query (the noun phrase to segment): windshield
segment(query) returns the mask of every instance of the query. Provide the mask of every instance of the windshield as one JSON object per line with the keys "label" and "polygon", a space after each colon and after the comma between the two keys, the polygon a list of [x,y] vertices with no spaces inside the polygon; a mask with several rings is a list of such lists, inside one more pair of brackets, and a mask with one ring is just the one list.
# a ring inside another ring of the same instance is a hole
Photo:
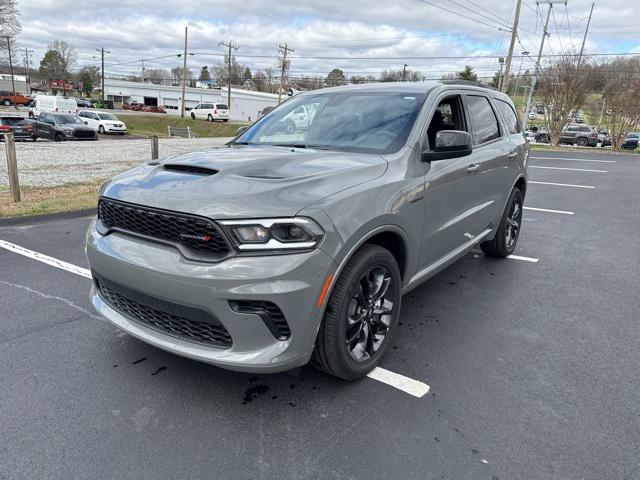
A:
{"label": "windshield", "polygon": [[83,122],[77,117],[73,115],[58,115],[54,117],[57,124],[83,124]]}
{"label": "windshield", "polygon": [[118,119],[116,116],[108,113],[101,113],[98,115],[101,120],[112,120],[117,121]]}
{"label": "windshield", "polygon": [[426,93],[415,93],[328,92],[292,98],[271,112],[237,139],[236,144],[276,145],[320,148],[356,152],[386,154],[396,152],[404,145],[426,96]]}

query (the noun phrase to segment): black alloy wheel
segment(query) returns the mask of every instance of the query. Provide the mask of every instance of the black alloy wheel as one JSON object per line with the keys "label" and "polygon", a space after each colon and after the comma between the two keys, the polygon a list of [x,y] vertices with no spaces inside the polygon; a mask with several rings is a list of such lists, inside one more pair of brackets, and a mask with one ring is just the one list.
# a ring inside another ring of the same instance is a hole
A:
{"label": "black alloy wheel", "polygon": [[379,265],[368,269],[361,277],[349,303],[347,318],[347,325],[345,338],[348,352],[351,358],[357,362],[363,362],[372,358],[383,343],[389,331],[395,302],[393,296],[393,291],[389,289],[392,281],[390,272],[386,267]]}
{"label": "black alloy wheel", "polygon": [[509,197],[506,207],[495,235],[492,240],[481,243],[480,247],[487,256],[498,257],[506,257],[512,254],[515,249],[519,236],[522,222],[523,206],[523,195],[520,189],[516,187],[512,191]]}
{"label": "black alloy wheel", "polygon": [[314,365],[327,373],[346,380],[356,380],[363,377],[378,365],[388,349],[397,326],[401,304],[401,276],[397,261],[390,251],[380,246],[372,244],[365,244],[349,259],[337,279],[328,300],[316,340],[316,344],[312,359]]}

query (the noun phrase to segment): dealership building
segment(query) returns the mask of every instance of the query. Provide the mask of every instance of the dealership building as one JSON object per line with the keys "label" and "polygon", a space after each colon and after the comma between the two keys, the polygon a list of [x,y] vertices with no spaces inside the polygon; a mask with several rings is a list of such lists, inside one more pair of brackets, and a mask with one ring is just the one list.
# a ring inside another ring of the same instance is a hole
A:
{"label": "dealership building", "polygon": [[[179,114],[182,98],[182,87],[174,86],[160,85],[122,80],[105,79],[105,98],[117,104],[135,102],[150,106],[163,106],[168,113]],[[231,88],[231,105],[230,114],[232,120],[252,121],[258,118],[258,114],[267,106],[277,106],[278,96],[274,94]],[[201,103],[227,103],[227,88],[199,88],[187,87],[185,95],[185,110],[189,110]]]}

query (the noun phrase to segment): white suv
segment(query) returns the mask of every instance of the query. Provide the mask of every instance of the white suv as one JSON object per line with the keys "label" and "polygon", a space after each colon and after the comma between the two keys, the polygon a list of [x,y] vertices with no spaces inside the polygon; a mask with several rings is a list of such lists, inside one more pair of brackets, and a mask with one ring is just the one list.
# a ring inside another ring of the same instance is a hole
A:
{"label": "white suv", "polygon": [[229,122],[229,109],[228,105],[219,103],[201,103],[192,109],[190,114],[192,119],[204,119],[210,121],[220,120],[224,122]]}
{"label": "white suv", "polygon": [[110,133],[117,133],[123,136],[127,131],[126,124],[118,119],[114,114],[97,111],[83,110],[78,113],[78,115],[84,123],[93,128],[97,132],[101,134]]}

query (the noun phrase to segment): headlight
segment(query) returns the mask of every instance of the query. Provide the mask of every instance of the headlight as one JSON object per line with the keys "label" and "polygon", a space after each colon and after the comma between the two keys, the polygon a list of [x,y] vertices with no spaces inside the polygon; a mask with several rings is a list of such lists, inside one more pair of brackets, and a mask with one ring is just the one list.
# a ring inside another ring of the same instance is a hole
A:
{"label": "headlight", "polygon": [[70,128],[64,128],[63,131],[66,136],[73,136],[74,132],[74,130]]}
{"label": "headlight", "polygon": [[314,248],[318,245],[324,234],[322,229],[314,220],[307,218],[299,217],[297,218],[263,219],[255,220],[231,220],[219,222],[225,229],[240,251],[295,250],[304,250]]}

